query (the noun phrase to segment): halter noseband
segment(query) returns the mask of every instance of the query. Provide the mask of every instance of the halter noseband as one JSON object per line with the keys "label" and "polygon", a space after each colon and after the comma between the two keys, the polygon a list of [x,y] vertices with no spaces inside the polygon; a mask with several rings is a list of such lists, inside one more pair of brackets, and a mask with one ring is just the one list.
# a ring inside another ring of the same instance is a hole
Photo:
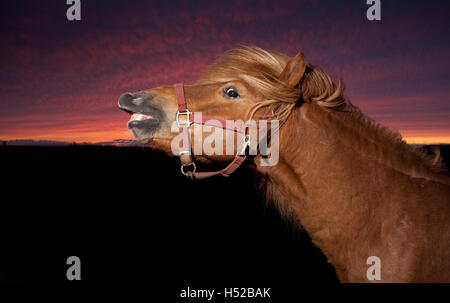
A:
{"label": "halter noseband", "polygon": [[[180,83],[175,85],[178,106],[178,110],[176,114],[176,122],[182,134],[182,147],[179,153],[181,164],[181,171],[183,175],[190,178],[201,179],[211,177],[217,175],[221,175],[227,177],[231,174],[243,163],[246,158],[246,152],[250,144],[250,140],[249,129],[247,125],[242,123],[237,123],[233,121],[228,121],[221,119],[198,116],[188,110],[184,92],[184,84]],[[230,164],[221,170],[216,171],[200,172],[196,172],[196,165],[193,159],[191,152],[190,127],[192,123],[203,125],[208,125],[234,131],[240,133],[244,136],[244,144],[241,151],[237,152],[234,158]],[[269,115],[264,117],[263,120],[269,120],[275,116],[274,111]],[[185,170],[190,166],[191,170]],[[179,119],[183,117],[185,119]]]}

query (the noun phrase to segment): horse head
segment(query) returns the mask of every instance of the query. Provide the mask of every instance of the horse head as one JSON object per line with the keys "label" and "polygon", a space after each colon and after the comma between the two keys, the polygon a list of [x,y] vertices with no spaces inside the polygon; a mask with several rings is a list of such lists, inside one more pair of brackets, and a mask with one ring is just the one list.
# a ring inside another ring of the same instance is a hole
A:
{"label": "horse head", "polygon": [[[246,121],[250,119],[260,119],[281,105],[285,105],[280,112],[281,117],[298,102],[300,94],[299,84],[306,69],[304,57],[301,52],[292,58],[276,53],[269,52],[256,48],[233,49],[227,53],[207,70],[205,74],[193,85],[178,87],[178,92],[176,86],[164,86],[133,93],[127,93],[121,96],[118,103],[120,109],[132,114],[128,127],[137,140],[142,143],[149,143],[155,149],[171,154],[180,154],[180,149],[173,149],[180,144],[173,144],[181,127],[180,119],[185,122],[184,126],[190,127],[191,122],[199,122],[200,130],[195,137],[195,131],[190,131],[189,135],[190,143],[195,146],[208,140],[208,136],[214,123],[203,123],[194,116],[201,114],[204,122],[208,119],[217,121],[214,129],[215,135],[222,131],[222,148],[226,145],[226,139],[230,134],[229,130],[239,130],[238,126],[232,122],[231,127],[225,127],[225,121]],[[242,147],[233,143],[233,148],[227,152],[223,150],[216,153],[196,153],[196,159],[202,161],[219,162],[232,160]],[[208,132],[201,130],[209,126]]]}

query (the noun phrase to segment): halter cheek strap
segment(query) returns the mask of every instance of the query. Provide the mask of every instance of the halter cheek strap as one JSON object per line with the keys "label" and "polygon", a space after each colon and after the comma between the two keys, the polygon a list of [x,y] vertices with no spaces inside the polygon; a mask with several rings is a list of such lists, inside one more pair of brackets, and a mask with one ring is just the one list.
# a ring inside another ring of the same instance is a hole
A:
{"label": "halter cheek strap", "polygon": [[[182,174],[190,178],[201,179],[211,177],[216,175],[220,175],[228,177],[231,174],[245,161],[247,148],[250,146],[250,137],[248,131],[248,126],[242,123],[220,119],[201,116],[197,116],[188,110],[184,92],[184,86],[182,83],[175,85],[178,106],[178,110],[176,114],[176,122],[182,135],[182,146],[179,153],[181,164],[181,170]],[[203,125],[208,125],[234,131],[240,133],[244,136],[244,144],[242,150],[238,152],[230,164],[221,170],[216,171],[200,172],[196,172],[196,166],[191,153],[191,144],[190,127],[192,123]],[[262,118],[265,120],[269,120],[275,116],[272,114]]]}

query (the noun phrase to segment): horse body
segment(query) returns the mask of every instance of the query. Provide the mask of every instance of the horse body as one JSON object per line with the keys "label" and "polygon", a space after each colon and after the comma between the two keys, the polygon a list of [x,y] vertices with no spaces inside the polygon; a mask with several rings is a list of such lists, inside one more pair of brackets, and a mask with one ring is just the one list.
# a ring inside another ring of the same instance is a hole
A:
{"label": "horse body", "polygon": [[[265,116],[279,106],[281,110],[276,112],[281,124],[279,131],[279,162],[273,166],[262,166],[262,156],[254,157],[255,169],[261,176],[269,199],[277,205],[282,215],[300,222],[315,243],[335,267],[340,281],[367,282],[368,258],[375,255],[381,262],[381,282],[450,281],[450,177],[438,159],[422,154],[402,141],[401,137],[372,122],[344,99],[342,86],[334,84],[326,73],[306,64],[301,53],[293,58],[256,48],[245,48],[228,52],[206,72],[195,85],[185,87],[186,102],[191,111],[222,119],[243,120]],[[177,112],[177,95],[173,87],[161,87],[133,94],[125,94],[119,100],[119,108],[131,113],[139,113],[139,119],[133,119],[127,125],[138,140],[164,152],[171,153],[171,142],[176,134],[170,132]],[[203,163],[231,161],[233,156],[204,154],[195,158]],[[195,143],[199,138],[192,132],[191,142]]]}
{"label": "horse body", "polygon": [[[340,281],[367,282],[366,272],[368,268],[366,261],[372,255],[381,259],[381,282],[446,281],[450,281],[450,199],[449,181],[446,177],[423,170],[421,177],[413,176],[415,163],[404,163],[404,154],[389,151],[392,147],[375,138],[369,129],[363,131],[364,125],[357,132],[354,124],[348,129],[342,125],[343,120],[335,115],[351,115],[346,113],[325,112],[314,104],[304,104],[293,112],[280,132],[280,162],[274,167],[260,167],[256,158],[257,169],[268,176],[268,181],[280,187],[289,205],[281,207],[290,211],[298,218],[316,245],[320,248],[335,267]],[[406,151],[419,161],[420,157],[408,145]],[[368,151],[365,146],[373,141],[380,145]]]}

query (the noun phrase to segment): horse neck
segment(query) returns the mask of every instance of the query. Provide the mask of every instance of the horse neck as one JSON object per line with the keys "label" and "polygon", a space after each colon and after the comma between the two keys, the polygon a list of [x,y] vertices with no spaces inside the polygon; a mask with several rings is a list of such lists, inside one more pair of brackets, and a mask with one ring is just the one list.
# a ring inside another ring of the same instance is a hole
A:
{"label": "horse neck", "polygon": [[[394,152],[387,152],[392,144],[391,140],[385,143],[381,142],[371,129],[365,130],[357,125],[346,126],[341,113],[327,111],[314,104],[305,104],[292,112],[289,118],[280,129],[279,160],[277,165],[270,167],[257,166],[258,170],[267,176],[270,182],[278,187],[290,205],[283,209],[290,209],[299,220],[314,242],[325,254],[336,269],[339,277],[344,280],[348,275],[349,262],[360,262],[363,267],[368,256],[383,253],[370,251],[371,241],[379,241],[379,232],[383,222],[389,221],[389,216],[399,215],[393,209],[403,209],[400,204],[397,208],[395,203],[407,203],[394,194],[396,190],[404,189],[404,185],[411,181],[407,167],[395,166]],[[426,168],[414,170],[416,174],[426,174]],[[387,193],[386,188],[392,189]],[[386,155],[385,159],[379,155]],[[360,244],[357,239],[362,239]]]}

